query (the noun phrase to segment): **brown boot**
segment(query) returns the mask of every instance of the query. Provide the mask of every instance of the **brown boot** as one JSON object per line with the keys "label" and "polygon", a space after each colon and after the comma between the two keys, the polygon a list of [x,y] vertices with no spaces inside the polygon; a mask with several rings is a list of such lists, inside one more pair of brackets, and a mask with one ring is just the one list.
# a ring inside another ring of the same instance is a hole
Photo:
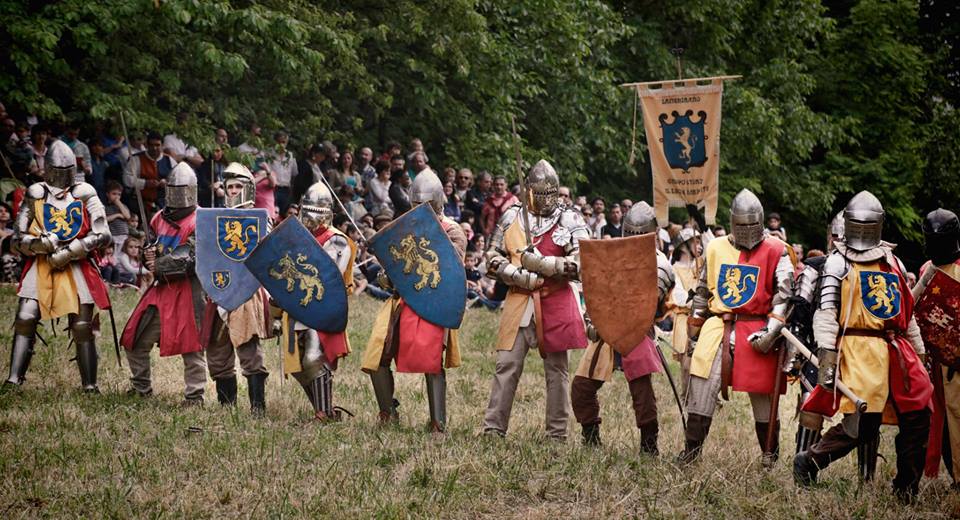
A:
{"label": "brown boot", "polygon": [[695,462],[700,456],[704,442],[709,432],[710,426],[712,422],[712,417],[705,416],[692,413],[688,415],[687,426],[685,432],[685,449],[677,456],[677,462],[681,464],[689,464]]}
{"label": "brown boot", "polygon": [[780,427],[779,420],[772,424],[774,429],[773,436],[773,443],[771,452],[766,452],[766,439],[770,423],[764,422],[755,422],[755,429],[759,445],[761,449],[762,457],[762,465],[768,469],[773,467],[777,461],[779,456],[779,431]]}

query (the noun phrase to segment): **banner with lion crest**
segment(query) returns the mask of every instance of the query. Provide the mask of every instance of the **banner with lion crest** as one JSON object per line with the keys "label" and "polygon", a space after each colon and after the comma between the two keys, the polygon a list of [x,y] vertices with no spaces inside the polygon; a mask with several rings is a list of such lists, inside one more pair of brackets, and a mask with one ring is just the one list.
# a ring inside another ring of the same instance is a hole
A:
{"label": "banner with lion crest", "polygon": [[633,84],[640,98],[653,178],[654,207],[659,226],[668,225],[668,207],[683,207],[691,203],[705,210],[706,224],[714,225],[718,204],[718,183],[722,94],[724,77],[702,79]]}

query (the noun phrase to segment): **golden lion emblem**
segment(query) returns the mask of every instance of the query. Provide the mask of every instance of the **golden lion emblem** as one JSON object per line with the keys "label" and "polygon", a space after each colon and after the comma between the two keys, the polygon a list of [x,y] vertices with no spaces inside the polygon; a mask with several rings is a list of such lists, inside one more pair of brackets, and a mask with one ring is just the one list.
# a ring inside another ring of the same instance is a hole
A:
{"label": "golden lion emblem", "polygon": [[[77,232],[79,227],[76,222],[76,218],[81,217],[82,214],[80,206],[69,206],[62,209],[58,209],[50,206],[48,222],[48,231],[57,235],[62,238],[71,236]],[[49,226],[52,225],[52,230]]]}
{"label": "golden lion emblem", "polygon": [[750,273],[744,277],[740,268],[733,267],[728,269],[723,283],[721,288],[725,291],[722,297],[723,301],[733,305],[740,303],[743,298],[743,293],[747,292],[747,281],[751,280],[756,284],[756,274]]}
{"label": "golden lion emblem", "polygon": [[886,278],[880,274],[866,276],[870,291],[867,293],[867,297],[873,299],[874,303],[868,310],[875,311],[881,308],[885,310],[884,314],[890,315],[895,311],[894,302],[899,284],[895,282],[888,284]]}
{"label": "golden lion emblem", "polygon": [[390,246],[389,251],[395,260],[404,262],[403,273],[410,274],[415,271],[420,278],[418,282],[414,284],[414,289],[419,292],[429,283],[431,288],[436,289],[441,280],[438,255],[428,247],[431,241],[421,236],[418,243],[413,234],[407,234],[400,242],[400,247]]}
{"label": "golden lion emblem", "polygon": [[286,292],[293,292],[295,285],[299,282],[299,290],[305,291],[305,295],[300,301],[300,306],[307,306],[311,300],[321,301],[324,293],[324,287],[319,277],[318,269],[313,265],[306,263],[307,258],[305,254],[299,253],[296,262],[287,253],[278,263],[279,270],[271,268],[268,274],[274,279],[286,281]]}
{"label": "golden lion emblem", "polygon": [[250,224],[244,229],[241,222],[238,220],[227,221],[224,225],[224,235],[222,240],[229,243],[231,245],[223,252],[230,257],[230,253],[236,252],[236,256],[241,257],[245,257],[247,253],[247,245],[250,241],[250,233],[256,233],[258,230],[258,226],[254,224]]}

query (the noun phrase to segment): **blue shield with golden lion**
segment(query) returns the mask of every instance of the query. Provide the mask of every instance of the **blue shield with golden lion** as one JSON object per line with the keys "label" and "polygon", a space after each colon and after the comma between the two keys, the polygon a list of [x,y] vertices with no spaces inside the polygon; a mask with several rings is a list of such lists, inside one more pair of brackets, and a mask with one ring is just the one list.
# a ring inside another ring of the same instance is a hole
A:
{"label": "blue shield with golden lion", "polygon": [[276,303],[295,320],[315,330],[334,333],[343,331],[347,324],[348,303],[346,289],[341,272],[334,261],[323,249],[311,233],[295,218],[287,218],[271,232],[247,258],[244,262],[248,270],[254,274]]}
{"label": "blue shield with golden lion", "polygon": [[717,289],[721,302],[730,309],[735,309],[743,306],[750,302],[756,293],[757,285],[759,278],[759,267],[745,264],[722,264],[719,271]]}
{"label": "blue shield with golden lion", "polygon": [[463,317],[466,298],[466,279],[464,265],[429,204],[421,204],[392,222],[375,234],[368,242],[368,248],[375,255],[399,294],[410,307],[422,318],[441,327],[454,329],[459,328]]}
{"label": "blue shield with golden lion", "polygon": [[899,277],[893,273],[878,271],[865,271],[860,271],[861,301],[868,312],[877,318],[884,320],[893,318],[900,314],[902,297]]}
{"label": "blue shield with golden lion", "polygon": [[196,222],[196,273],[206,294],[218,305],[229,311],[234,310],[248,300],[260,288],[260,283],[247,268],[243,262],[266,236],[268,231],[268,215],[266,209],[198,208]]}

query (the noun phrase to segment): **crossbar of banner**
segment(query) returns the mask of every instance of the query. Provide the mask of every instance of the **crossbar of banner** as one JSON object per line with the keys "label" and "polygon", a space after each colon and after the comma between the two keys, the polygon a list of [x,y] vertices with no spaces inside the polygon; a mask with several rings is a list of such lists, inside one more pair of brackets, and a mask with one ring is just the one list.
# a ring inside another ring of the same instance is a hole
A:
{"label": "crossbar of banner", "polygon": [[742,75],[724,75],[726,76],[721,76],[702,78],[695,78],[683,79],[642,82],[628,83],[620,84],[620,88],[633,88],[654,85],[666,84],[689,83],[695,83],[716,80],[727,81],[731,80],[742,79]]}

